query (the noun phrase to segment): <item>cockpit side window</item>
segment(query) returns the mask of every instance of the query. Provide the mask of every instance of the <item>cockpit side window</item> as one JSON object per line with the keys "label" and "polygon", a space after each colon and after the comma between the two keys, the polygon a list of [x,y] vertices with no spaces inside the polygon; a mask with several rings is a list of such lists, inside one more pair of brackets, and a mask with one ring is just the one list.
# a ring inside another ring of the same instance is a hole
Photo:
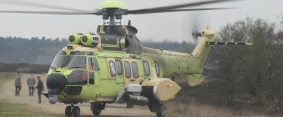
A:
{"label": "cockpit side window", "polygon": [[94,81],[94,79],[95,75],[94,77],[94,72],[89,72],[89,84],[94,84],[95,79]]}
{"label": "cockpit side window", "polygon": [[95,70],[95,71],[99,71],[100,70],[99,67],[98,61],[96,57],[93,57],[93,66]]}
{"label": "cockpit side window", "polygon": [[116,77],[116,69],[115,62],[111,60],[109,61],[109,65],[110,73],[111,77]]}
{"label": "cockpit side window", "polygon": [[93,63],[91,58],[88,58],[88,70],[93,70],[93,66],[92,65]]}

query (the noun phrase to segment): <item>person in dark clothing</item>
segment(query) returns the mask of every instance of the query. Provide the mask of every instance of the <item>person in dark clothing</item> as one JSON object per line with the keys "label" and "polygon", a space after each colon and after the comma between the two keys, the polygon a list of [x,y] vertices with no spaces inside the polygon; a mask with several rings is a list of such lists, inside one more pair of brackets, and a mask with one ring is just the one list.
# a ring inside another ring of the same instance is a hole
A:
{"label": "person in dark clothing", "polygon": [[38,102],[40,105],[41,101],[41,94],[43,90],[44,92],[44,87],[42,82],[39,75],[38,77],[37,75],[37,78],[38,82],[36,87],[34,88],[38,89],[38,98],[39,100]]}
{"label": "person in dark clothing", "polygon": [[15,91],[15,95],[17,96],[21,95],[18,93],[20,93],[21,87],[21,83],[20,72],[18,72],[15,78],[15,83],[14,83],[16,90]]}

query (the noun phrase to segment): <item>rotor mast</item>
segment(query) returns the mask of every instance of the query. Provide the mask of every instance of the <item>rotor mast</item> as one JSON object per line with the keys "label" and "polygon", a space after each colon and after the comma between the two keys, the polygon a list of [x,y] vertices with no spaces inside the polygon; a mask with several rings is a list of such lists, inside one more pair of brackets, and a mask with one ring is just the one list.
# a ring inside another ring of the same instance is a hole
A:
{"label": "rotor mast", "polygon": [[[106,9],[102,9],[106,11],[106,13],[102,15],[104,25],[107,23],[109,23],[109,25],[116,25],[117,21],[116,23],[115,20],[116,19],[121,21],[117,23],[120,23],[121,26],[121,22],[122,16],[121,14],[115,14],[118,10],[118,8],[104,8]],[[108,20],[109,18],[109,22],[105,22],[105,20]]]}
{"label": "rotor mast", "polygon": [[101,10],[104,11],[103,16],[103,21],[104,25],[106,24],[105,21],[106,20],[110,19],[109,20],[109,25],[116,25],[115,19],[120,20],[119,24],[120,22],[120,26],[121,24],[122,14],[124,13],[119,12],[119,9],[127,7],[126,6],[126,5],[119,1],[115,0],[108,0],[104,2],[99,5],[100,8],[104,8]]}

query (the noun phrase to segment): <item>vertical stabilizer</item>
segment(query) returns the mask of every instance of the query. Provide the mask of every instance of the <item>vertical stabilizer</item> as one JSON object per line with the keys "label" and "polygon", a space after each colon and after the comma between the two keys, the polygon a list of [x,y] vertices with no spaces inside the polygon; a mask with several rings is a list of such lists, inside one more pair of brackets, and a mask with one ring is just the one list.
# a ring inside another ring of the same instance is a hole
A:
{"label": "vertical stabilizer", "polygon": [[208,45],[207,42],[215,41],[214,40],[216,33],[211,31],[207,26],[206,30],[203,30],[201,33],[201,38],[199,42],[193,51],[192,54],[198,61],[200,66],[198,67],[200,68],[198,72],[196,74],[192,75],[187,75],[186,78],[187,81],[189,86],[194,86],[204,81],[204,79],[202,75],[203,69],[205,65],[207,59],[210,51],[211,49],[211,45]]}

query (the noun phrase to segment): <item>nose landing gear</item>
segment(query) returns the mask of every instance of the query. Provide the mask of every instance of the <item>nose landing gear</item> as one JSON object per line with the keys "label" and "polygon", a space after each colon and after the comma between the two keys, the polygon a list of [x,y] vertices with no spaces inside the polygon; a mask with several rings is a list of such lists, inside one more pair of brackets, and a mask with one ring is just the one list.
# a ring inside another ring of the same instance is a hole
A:
{"label": "nose landing gear", "polygon": [[71,104],[71,106],[67,106],[65,109],[65,115],[68,117],[72,116],[73,115],[75,117],[79,117],[80,115],[80,108],[78,106],[74,106],[74,104]]}

